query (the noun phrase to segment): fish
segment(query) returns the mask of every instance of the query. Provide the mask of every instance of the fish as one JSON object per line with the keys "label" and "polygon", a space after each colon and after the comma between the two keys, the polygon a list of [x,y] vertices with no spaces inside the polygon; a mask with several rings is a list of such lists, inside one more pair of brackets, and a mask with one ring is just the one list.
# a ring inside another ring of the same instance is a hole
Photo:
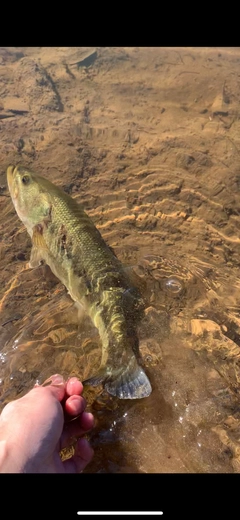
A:
{"label": "fish", "polygon": [[139,289],[132,282],[129,274],[115,254],[111,247],[107,245],[99,231],[81,204],[48,179],[20,165],[9,165],[7,169],[8,188],[16,211],[31,237],[32,245],[29,266],[34,268],[45,262],[54,274],[65,286],[72,299],[83,307],[98,330],[102,345],[100,368],[96,374],[82,382],[88,385],[97,386],[101,384],[108,393],[121,399],[141,399],[149,396],[152,391],[151,383],[142,366],[137,328],[144,313],[144,303]]}

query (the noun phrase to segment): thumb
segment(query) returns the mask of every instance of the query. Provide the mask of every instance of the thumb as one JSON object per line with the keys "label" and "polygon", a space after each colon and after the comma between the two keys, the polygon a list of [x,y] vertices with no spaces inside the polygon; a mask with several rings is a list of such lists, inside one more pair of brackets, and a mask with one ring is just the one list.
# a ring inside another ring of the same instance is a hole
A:
{"label": "thumb", "polygon": [[66,383],[62,375],[58,374],[54,374],[47,379],[40,385],[36,384],[34,388],[42,388],[40,387],[48,388],[51,393],[60,401],[64,398],[65,393]]}

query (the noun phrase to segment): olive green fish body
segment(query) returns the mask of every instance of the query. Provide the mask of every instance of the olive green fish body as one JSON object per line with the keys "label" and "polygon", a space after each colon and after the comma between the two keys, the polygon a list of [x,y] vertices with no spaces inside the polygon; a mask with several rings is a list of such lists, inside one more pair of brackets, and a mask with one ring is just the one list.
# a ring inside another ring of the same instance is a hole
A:
{"label": "olive green fish body", "polygon": [[82,304],[98,329],[102,344],[102,358],[99,373],[85,382],[94,385],[102,382],[108,392],[121,398],[140,398],[148,396],[151,392],[151,385],[145,373],[139,364],[139,354],[137,326],[143,311],[143,304],[139,292],[132,285],[120,262],[105,242],[97,229],[80,204],[46,179],[23,168],[10,166],[7,172],[10,193],[18,215],[25,225],[32,239],[33,246],[30,261],[30,266],[35,267],[43,260],[48,264],[52,271],[66,287],[73,300]]}

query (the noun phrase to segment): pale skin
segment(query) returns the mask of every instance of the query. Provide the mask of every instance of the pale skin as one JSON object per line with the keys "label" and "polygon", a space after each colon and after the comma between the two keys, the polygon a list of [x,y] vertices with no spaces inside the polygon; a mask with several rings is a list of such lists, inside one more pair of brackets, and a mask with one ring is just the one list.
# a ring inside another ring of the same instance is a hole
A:
{"label": "pale skin", "polygon": [[[81,395],[83,388],[82,384],[75,376],[64,382],[62,375],[56,374],[45,382],[45,386],[36,386],[24,396],[7,404],[0,415],[0,473],[81,473],[92,458],[93,451],[87,439],[83,437],[86,432],[92,429],[94,424],[93,414],[85,412],[86,402]],[[78,438],[74,454],[70,459],[62,461],[59,452],[72,444],[73,436]]]}

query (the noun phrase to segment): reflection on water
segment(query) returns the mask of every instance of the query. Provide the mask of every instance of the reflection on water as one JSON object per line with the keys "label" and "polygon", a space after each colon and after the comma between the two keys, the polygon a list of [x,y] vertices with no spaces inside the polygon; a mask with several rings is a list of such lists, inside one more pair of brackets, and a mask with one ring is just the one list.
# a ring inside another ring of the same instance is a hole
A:
{"label": "reflection on water", "polygon": [[110,396],[98,388],[85,387],[84,394],[96,419],[96,427],[89,435],[96,455],[85,473],[158,472],[240,472],[239,442],[240,326],[239,152],[240,148],[239,85],[239,49],[150,49],[138,48],[118,49],[98,48],[91,63],[84,61],[94,50],[64,48],[46,49],[0,49],[0,155],[2,167],[0,174],[0,264],[1,274],[0,299],[0,406],[25,393],[36,381],[41,382],[56,372],[85,379],[96,373],[101,359],[101,346],[97,330],[81,309],[76,307],[63,287],[46,266],[28,269],[31,241],[15,213],[6,187],[6,166],[22,163],[60,185],[84,206],[106,240],[138,282],[146,303],[145,315],[139,326],[141,356],[154,390],[149,397],[138,401],[122,401]]}

